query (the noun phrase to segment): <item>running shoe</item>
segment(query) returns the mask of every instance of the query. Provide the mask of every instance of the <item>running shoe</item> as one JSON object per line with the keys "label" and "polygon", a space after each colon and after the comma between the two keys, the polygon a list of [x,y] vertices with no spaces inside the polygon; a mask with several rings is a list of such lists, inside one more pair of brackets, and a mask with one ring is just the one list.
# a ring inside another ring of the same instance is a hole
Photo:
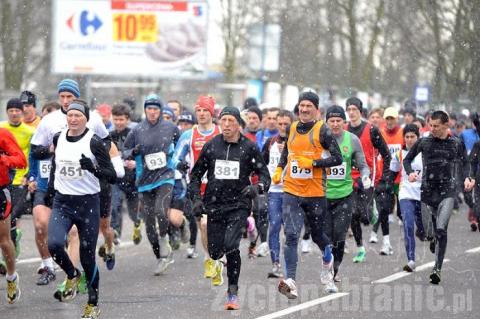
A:
{"label": "running shoe", "polygon": [[430,283],[433,284],[438,285],[440,283],[441,279],[441,271],[434,267],[432,270],[432,271],[429,278],[430,279]]}
{"label": "running shoe", "polygon": [[6,297],[9,304],[12,304],[19,300],[21,293],[19,286],[19,277],[18,273],[15,273],[15,279],[11,281],[7,280],[7,293]]}
{"label": "running shoe", "polygon": [[115,253],[111,252],[113,253],[108,254],[107,253],[104,259],[104,260],[106,264],[106,268],[109,270],[113,270],[113,269],[115,265]]}
{"label": "running shoe", "polygon": [[81,273],[80,273],[75,277],[71,279],[67,279],[65,284],[65,288],[61,295],[61,301],[70,301],[74,299],[76,297],[78,289],[78,286],[81,279]]}
{"label": "running shoe", "polygon": [[414,272],[415,268],[415,262],[412,260],[410,260],[403,268],[404,271],[407,272]]}
{"label": "running shoe", "polygon": [[260,244],[257,250],[257,256],[260,257],[266,257],[268,255],[269,251],[268,243],[266,242],[264,242]]}
{"label": "running shoe", "polygon": [[133,231],[132,238],[133,243],[136,245],[140,244],[140,243],[142,239],[141,226],[141,222],[139,222],[138,225],[134,225]]}
{"label": "running shoe", "polygon": [[223,270],[224,266],[222,262],[218,260],[216,261],[215,262],[215,274],[212,278],[212,285],[215,286],[221,286],[223,283],[224,282],[223,277]]}
{"label": "running shoe", "polygon": [[355,263],[360,263],[365,261],[366,256],[366,252],[364,247],[359,247],[358,250],[357,254],[354,256],[353,261]]}
{"label": "running shoe", "polygon": [[16,238],[15,245],[16,257],[18,258],[20,256],[21,250],[20,240],[21,240],[23,233],[21,229],[17,228],[16,231]]}
{"label": "running shoe", "polygon": [[84,312],[81,318],[84,319],[94,319],[99,318],[100,311],[98,306],[96,306],[92,304],[87,303],[84,308]]}
{"label": "running shoe", "polygon": [[6,275],[6,265],[4,260],[3,257],[0,257],[0,275]]}
{"label": "running shoe", "polygon": [[306,240],[302,239],[301,244],[301,249],[302,253],[306,254],[312,252],[312,248],[311,239]]}
{"label": "running shoe", "polygon": [[104,259],[106,255],[106,244],[104,244],[100,246],[98,250],[98,253],[99,257],[100,257]]}
{"label": "running shoe", "polygon": [[215,262],[213,259],[209,258],[204,261],[204,278],[211,278],[215,276]]}
{"label": "running shoe", "polygon": [[371,231],[369,239],[369,243],[377,243],[378,241],[378,237],[377,233],[376,233],[373,231]]}
{"label": "running shoe", "polygon": [[228,293],[227,298],[227,300],[224,306],[224,309],[227,310],[238,310],[240,309],[239,300],[237,295]]}
{"label": "running shoe", "polygon": [[36,284],[40,286],[41,285],[48,285],[50,282],[55,280],[56,279],[56,275],[54,270],[49,268],[45,266],[45,267],[41,269],[40,274],[40,276],[37,281]]}
{"label": "running shoe", "polygon": [[191,246],[187,248],[187,258],[192,259],[196,259],[198,256],[198,254],[196,250],[195,246]]}
{"label": "running shoe", "polygon": [[189,242],[190,238],[190,230],[189,221],[184,216],[184,222],[182,227],[180,227],[180,234],[181,242],[185,244]]}
{"label": "running shoe", "polygon": [[61,283],[57,285],[57,288],[54,294],[54,298],[58,300],[58,301],[62,301],[62,296],[64,289],[65,291],[66,282],[66,278],[65,280],[61,282]]}
{"label": "running shoe", "polygon": [[278,287],[278,291],[289,299],[295,299],[299,296],[298,295],[296,284],[294,280],[290,278],[284,280],[280,280]]}
{"label": "running shoe", "polygon": [[170,264],[174,263],[173,255],[173,251],[171,250],[169,255],[166,257],[160,258],[158,261],[157,266],[154,272],[154,275],[157,276],[161,275],[161,274],[165,273],[165,272]]}
{"label": "running shoe", "polygon": [[283,275],[280,264],[278,263],[274,263],[272,267],[272,271],[268,273],[268,278],[282,278],[283,276]]}
{"label": "running shoe", "polygon": [[393,254],[393,250],[392,246],[388,243],[384,243],[382,248],[380,252],[380,255],[387,256],[387,255],[391,255]]}
{"label": "running shoe", "polygon": [[121,244],[121,240],[120,236],[121,237],[118,231],[114,229],[113,231],[114,235],[113,243],[117,246]]}
{"label": "running shoe", "polygon": [[325,292],[330,294],[337,293],[338,291],[338,289],[334,282],[334,280],[332,279],[326,284],[324,290]]}
{"label": "running shoe", "polygon": [[333,268],[334,260],[333,255],[329,263],[323,262],[322,265],[322,269],[320,275],[320,280],[322,284],[326,285],[330,283],[331,282],[333,282],[334,272]]}
{"label": "running shoe", "polygon": [[476,232],[478,228],[478,227],[477,223],[474,222],[470,224],[470,227],[472,232]]}
{"label": "running shoe", "polygon": [[87,294],[88,290],[87,286],[86,273],[82,271],[82,272],[79,284],[78,285],[78,292],[82,294]]}

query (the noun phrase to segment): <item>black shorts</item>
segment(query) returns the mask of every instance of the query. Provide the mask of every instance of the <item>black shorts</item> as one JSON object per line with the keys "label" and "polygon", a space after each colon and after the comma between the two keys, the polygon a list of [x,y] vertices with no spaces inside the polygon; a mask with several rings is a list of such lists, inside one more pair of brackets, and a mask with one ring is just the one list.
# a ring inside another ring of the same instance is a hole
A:
{"label": "black shorts", "polygon": [[12,210],[11,214],[13,219],[20,218],[24,214],[32,214],[32,200],[27,199],[28,190],[27,186],[19,185],[12,186],[12,184],[9,188],[11,196]]}
{"label": "black shorts", "polygon": [[102,218],[106,218],[110,217],[111,213],[111,197],[112,199],[111,185],[109,184],[103,184],[101,185],[100,198],[100,217]]}
{"label": "black shorts", "polygon": [[46,192],[40,190],[36,190],[33,194],[33,207],[40,205],[46,206],[45,202],[45,198]]}
{"label": "black shorts", "polygon": [[0,220],[4,220],[8,218],[11,212],[11,207],[12,209],[11,203],[11,199],[9,190],[6,188],[0,188]]}

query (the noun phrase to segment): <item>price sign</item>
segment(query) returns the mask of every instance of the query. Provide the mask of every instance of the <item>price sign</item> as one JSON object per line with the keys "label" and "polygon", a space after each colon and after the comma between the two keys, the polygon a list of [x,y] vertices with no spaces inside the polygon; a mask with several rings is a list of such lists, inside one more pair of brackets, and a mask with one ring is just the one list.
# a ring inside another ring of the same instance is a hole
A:
{"label": "price sign", "polygon": [[113,40],[120,42],[132,42],[153,43],[157,41],[157,16],[153,14],[144,14],[122,13],[113,14]]}

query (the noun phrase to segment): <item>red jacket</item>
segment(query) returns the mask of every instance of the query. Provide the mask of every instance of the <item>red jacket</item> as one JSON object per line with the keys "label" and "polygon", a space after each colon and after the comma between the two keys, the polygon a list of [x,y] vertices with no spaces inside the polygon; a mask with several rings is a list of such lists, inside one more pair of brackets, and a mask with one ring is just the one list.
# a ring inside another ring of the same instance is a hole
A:
{"label": "red jacket", "polygon": [[7,130],[3,128],[0,128],[0,187],[4,187],[9,185],[11,181],[10,178],[10,170],[17,168],[25,168],[27,165],[27,161],[22,151],[18,145],[13,135]]}

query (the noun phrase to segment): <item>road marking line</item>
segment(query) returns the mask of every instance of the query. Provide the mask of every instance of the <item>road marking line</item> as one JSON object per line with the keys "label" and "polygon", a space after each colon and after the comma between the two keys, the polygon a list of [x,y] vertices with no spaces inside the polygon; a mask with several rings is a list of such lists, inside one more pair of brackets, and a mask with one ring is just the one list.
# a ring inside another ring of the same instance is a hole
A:
{"label": "road marking line", "polygon": [[[32,257],[34,258],[30,258],[22,259],[17,261],[17,264],[29,264],[34,263],[41,262],[41,258],[39,257]],[[127,248],[133,246],[135,246],[134,245],[133,241],[128,241],[124,242],[121,242],[119,246],[117,247],[122,248]]]}
{"label": "road marking line", "polygon": [[[380,279],[373,281],[372,284],[388,283],[413,274],[408,272],[402,271]],[[416,268],[415,272],[417,272],[429,269],[434,266],[435,262],[436,261],[432,261],[417,267]],[[450,261],[449,259],[444,259],[444,263],[446,263]]]}
{"label": "road marking line", "polygon": [[349,293],[341,292],[343,293],[337,293],[316,299],[291,307],[282,310],[277,312],[272,313],[256,318],[257,319],[270,319],[282,317],[289,314],[300,311],[304,309],[308,308],[336,299],[349,295]]}
{"label": "road marking line", "polygon": [[469,253],[469,254],[473,253],[477,253],[480,252],[480,247],[475,247],[477,248],[470,249],[465,251],[465,253]]}

